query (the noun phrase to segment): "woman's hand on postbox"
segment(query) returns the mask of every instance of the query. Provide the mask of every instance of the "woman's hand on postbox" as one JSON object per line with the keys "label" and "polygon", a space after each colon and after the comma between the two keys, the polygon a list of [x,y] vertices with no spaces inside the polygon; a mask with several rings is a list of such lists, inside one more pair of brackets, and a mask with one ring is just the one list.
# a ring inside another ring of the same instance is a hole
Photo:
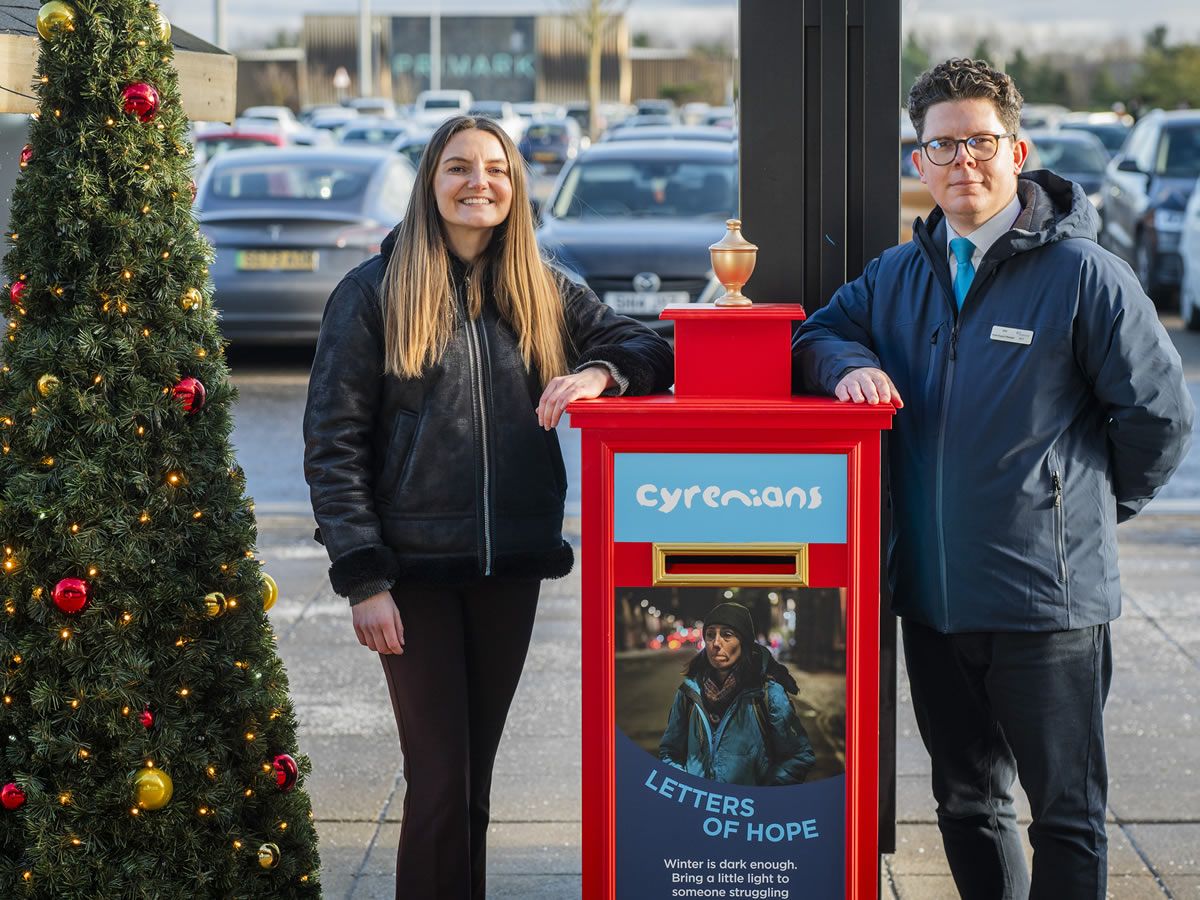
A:
{"label": "woman's hand on postbox", "polygon": [[568,404],[575,400],[596,398],[616,383],[608,369],[602,366],[591,366],[578,373],[555,377],[547,384],[536,409],[539,425],[548,430],[555,428]]}
{"label": "woman's hand on postbox", "polygon": [[374,651],[385,654],[402,654],[404,650],[404,628],[399,612],[389,591],[382,591],[351,607],[354,629],[360,643]]}
{"label": "woman's hand on postbox", "polygon": [[835,389],[835,395],[838,400],[869,404],[892,403],[898,408],[902,408],[904,404],[899,392],[889,376],[880,369],[869,367],[852,369],[840,380]]}

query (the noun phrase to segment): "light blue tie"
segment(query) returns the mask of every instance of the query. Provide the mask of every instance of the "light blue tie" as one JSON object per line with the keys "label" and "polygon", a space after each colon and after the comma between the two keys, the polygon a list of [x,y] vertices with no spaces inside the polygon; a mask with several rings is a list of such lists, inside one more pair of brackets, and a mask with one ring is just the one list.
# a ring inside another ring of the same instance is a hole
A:
{"label": "light blue tie", "polygon": [[975,271],[972,261],[972,257],[975,251],[975,246],[969,239],[961,237],[950,240],[950,248],[955,258],[957,266],[954,282],[954,291],[958,307],[961,311],[963,302],[975,275]]}

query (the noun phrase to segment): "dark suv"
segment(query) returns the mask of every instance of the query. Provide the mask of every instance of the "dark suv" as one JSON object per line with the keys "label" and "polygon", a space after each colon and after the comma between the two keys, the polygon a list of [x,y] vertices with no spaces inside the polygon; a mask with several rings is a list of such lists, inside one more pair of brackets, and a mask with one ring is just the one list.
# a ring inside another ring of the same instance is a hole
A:
{"label": "dark suv", "polygon": [[1136,124],[1119,154],[1108,165],[1101,191],[1103,225],[1100,238],[1101,244],[1127,261],[1134,268],[1145,291],[1159,303],[1176,297],[1183,268],[1179,250],[1187,203],[1200,175],[1200,111],[1184,110],[1167,112],[1153,111]]}

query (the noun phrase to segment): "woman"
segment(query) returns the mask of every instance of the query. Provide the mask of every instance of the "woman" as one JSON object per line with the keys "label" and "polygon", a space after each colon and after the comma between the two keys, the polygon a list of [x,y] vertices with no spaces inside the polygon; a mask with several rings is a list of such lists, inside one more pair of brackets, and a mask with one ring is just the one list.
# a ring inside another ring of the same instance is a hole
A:
{"label": "woman", "polygon": [[798,685],[785,667],[773,658],[768,649],[754,642],[755,631],[750,611],[740,603],[728,602],[717,606],[704,618],[704,647],[685,668],[685,679],[677,691],[658,753],[661,760],[690,774],[723,783],[758,786],[802,784],[815,759],[811,744],[787,694],[798,694]]}
{"label": "woman", "polygon": [[382,244],[381,253],[348,273],[328,300],[311,374],[305,420],[305,471],[334,590],[349,599],[358,641],[381,655],[403,750],[406,790],[397,868],[397,895],[409,900],[484,899],[490,781],[497,747],[528,648],[541,579],[567,575],[574,558],[561,533],[566,475],[554,428],[569,402],[610,393],[644,394],[668,389],[673,379],[673,357],[668,344],[645,327],[615,314],[589,291],[547,266],[538,255],[523,164],[509,137],[490,120],[456,116],[435,131],[422,157],[407,215]]}

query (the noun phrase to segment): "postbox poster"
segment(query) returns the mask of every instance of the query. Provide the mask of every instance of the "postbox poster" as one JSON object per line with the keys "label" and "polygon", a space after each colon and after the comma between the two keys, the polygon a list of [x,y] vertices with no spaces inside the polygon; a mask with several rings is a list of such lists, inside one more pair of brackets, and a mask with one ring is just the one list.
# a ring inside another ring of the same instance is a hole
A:
{"label": "postbox poster", "polygon": [[615,598],[615,645],[616,894],[617,898],[775,898],[779,900],[839,900],[844,897],[846,645],[844,589],[661,586],[652,588],[617,588]]}

